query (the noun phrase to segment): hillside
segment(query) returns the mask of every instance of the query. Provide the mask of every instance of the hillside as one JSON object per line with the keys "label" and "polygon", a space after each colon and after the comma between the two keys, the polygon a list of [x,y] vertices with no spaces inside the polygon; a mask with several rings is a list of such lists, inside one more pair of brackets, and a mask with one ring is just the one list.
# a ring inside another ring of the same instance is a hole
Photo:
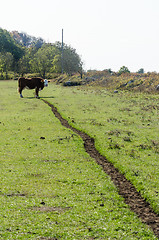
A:
{"label": "hillside", "polygon": [[97,86],[104,87],[108,89],[113,91],[118,90],[116,91],[126,90],[147,92],[149,93],[154,92],[159,93],[159,91],[155,89],[159,84],[159,74],[155,73],[156,72],[149,73],[145,73],[141,74],[137,73],[124,73],[120,75],[119,74],[119,73],[110,72],[107,70],[103,70],[105,71],[91,71],[84,74],[82,80],[79,74],[76,74],[72,76],[65,75],[60,75],[56,76],[54,80],[52,80],[58,84],[62,84],[65,86],[82,85]]}

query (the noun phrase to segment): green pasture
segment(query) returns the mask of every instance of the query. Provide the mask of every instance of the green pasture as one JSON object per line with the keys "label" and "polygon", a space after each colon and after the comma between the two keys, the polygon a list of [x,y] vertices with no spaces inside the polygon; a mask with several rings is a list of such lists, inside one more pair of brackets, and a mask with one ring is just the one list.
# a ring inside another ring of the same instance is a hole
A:
{"label": "green pasture", "polygon": [[[62,126],[59,120],[55,118],[50,108],[42,100],[33,98],[33,91],[25,90],[23,99],[19,98],[16,81],[0,81],[0,191],[0,201],[1,205],[0,212],[0,239],[103,239],[157,239],[148,227],[142,223],[134,213],[130,211],[110,179],[89,155],[85,152],[82,141],[78,135]],[[157,212],[159,203],[158,192],[158,141],[157,96],[133,95],[125,93],[111,94],[102,89],[66,88],[51,84],[40,93],[41,97],[56,105],[62,115],[74,126],[86,132],[95,138],[97,149],[118,167],[134,184],[151,203]]]}
{"label": "green pasture", "polygon": [[[54,93],[54,99],[50,99],[57,107],[63,116],[75,127],[86,132],[95,139],[97,149],[123,173],[134,185],[141,193],[144,198],[150,202],[154,210],[159,214],[159,95],[152,95],[148,94],[127,92],[111,93],[102,88],[84,87],[82,88],[58,88]],[[50,87],[49,91],[52,91]]]}

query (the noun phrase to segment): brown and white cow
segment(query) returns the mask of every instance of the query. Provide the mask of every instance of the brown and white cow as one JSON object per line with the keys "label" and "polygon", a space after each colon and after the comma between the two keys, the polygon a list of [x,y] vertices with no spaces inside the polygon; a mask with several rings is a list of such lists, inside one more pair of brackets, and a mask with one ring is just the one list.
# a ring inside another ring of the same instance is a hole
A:
{"label": "brown and white cow", "polygon": [[37,77],[29,78],[20,77],[18,80],[18,90],[20,94],[20,97],[23,98],[22,91],[22,90],[26,88],[29,89],[35,89],[35,97],[38,98],[39,96],[39,91],[43,89],[43,88],[48,86],[48,80]]}

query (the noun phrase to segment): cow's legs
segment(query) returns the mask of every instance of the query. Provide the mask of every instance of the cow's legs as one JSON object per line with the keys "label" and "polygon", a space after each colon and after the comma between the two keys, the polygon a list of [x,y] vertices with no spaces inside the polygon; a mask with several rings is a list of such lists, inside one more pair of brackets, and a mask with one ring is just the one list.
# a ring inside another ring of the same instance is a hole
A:
{"label": "cow's legs", "polygon": [[18,92],[19,91],[21,99],[22,97],[23,99],[22,90],[19,86]]}
{"label": "cow's legs", "polygon": [[35,92],[35,97],[38,98],[39,98],[38,92],[39,94],[39,88],[36,87]]}

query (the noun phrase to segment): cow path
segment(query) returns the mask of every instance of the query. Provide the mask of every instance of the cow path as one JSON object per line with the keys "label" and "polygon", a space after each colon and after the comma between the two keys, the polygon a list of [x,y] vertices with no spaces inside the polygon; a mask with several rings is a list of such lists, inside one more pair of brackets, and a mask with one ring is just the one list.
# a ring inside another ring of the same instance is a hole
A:
{"label": "cow path", "polygon": [[109,175],[114,184],[117,186],[119,193],[124,199],[126,204],[129,205],[130,209],[137,214],[140,219],[151,228],[155,235],[159,238],[159,215],[155,213],[151,207],[140,194],[135,188],[130,181],[129,181],[109,162],[108,161],[105,157],[100,154],[95,147],[94,141],[95,140],[85,133],[84,133],[69,125],[68,121],[63,118],[57,110],[57,109],[54,105],[43,99],[41,99],[42,101],[50,106],[54,114],[60,121],[62,125],[70,129],[76,133],[83,139],[84,143],[84,147],[86,151],[91,157],[95,159],[98,164],[102,166],[105,173]]}

